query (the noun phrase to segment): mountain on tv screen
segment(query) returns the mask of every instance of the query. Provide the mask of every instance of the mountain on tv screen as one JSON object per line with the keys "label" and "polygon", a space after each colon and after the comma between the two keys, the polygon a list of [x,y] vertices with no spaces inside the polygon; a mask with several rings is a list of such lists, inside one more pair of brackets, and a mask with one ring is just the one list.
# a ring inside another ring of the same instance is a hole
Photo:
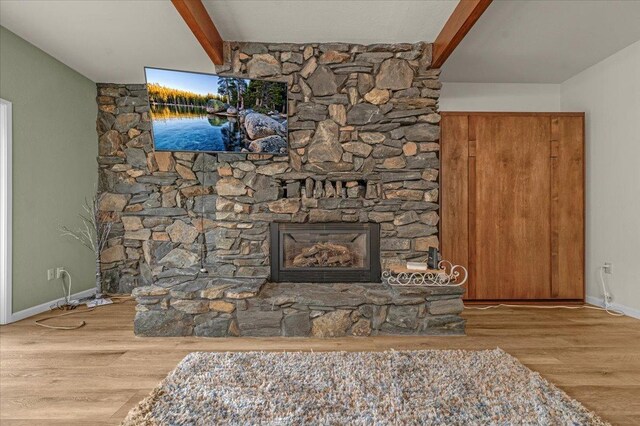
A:
{"label": "mountain on tv screen", "polygon": [[161,151],[260,153],[282,155],[287,153],[287,84],[283,82],[220,76],[208,74],[152,68],[146,67],[145,71],[150,107],[155,149]]}

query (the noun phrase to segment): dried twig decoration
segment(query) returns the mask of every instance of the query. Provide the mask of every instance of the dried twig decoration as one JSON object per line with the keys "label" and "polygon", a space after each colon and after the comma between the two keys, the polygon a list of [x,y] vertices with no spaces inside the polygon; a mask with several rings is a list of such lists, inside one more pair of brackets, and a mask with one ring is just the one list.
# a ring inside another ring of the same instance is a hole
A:
{"label": "dried twig decoration", "polygon": [[63,236],[68,236],[78,240],[81,244],[94,252],[96,263],[95,277],[96,293],[96,298],[103,298],[102,288],[100,255],[108,240],[111,231],[112,223],[99,220],[99,201],[97,195],[93,196],[91,204],[86,198],[83,207],[84,212],[79,215],[82,221],[82,226],[76,230],[72,230],[65,226],[59,228]]}

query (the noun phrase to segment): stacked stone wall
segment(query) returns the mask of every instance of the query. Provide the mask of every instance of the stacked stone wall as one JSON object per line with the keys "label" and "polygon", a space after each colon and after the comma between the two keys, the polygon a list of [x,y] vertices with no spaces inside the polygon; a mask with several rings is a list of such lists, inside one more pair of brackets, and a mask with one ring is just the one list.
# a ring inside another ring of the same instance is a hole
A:
{"label": "stacked stone wall", "polygon": [[151,285],[159,279],[180,281],[181,277],[196,277],[202,261],[210,274],[219,277],[269,277],[269,222],[380,222],[382,262],[424,258],[429,246],[437,246],[438,217],[439,123],[437,108],[440,87],[439,70],[431,69],[431,45],[425,43],[364,46],[344,43],[302,44],[236,43],[225,44],[227,63],[215,70],[219,74],[286,81],[289,86],[289,155],[277,156],[249,153],[202,154],[178,152],[154,152],[147,94],[144,85],[97,84],[101,220],[114,222],[112,237],[102,255],[102,270],[108,292],[131,292],[135,287]]}

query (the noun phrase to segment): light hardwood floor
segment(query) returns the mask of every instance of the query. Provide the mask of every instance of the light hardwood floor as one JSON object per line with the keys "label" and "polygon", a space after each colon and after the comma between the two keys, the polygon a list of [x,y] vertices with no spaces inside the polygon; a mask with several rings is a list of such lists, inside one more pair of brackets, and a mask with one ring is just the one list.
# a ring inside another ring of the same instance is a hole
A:
{"label": "light hardwood floor", "polygon": [[132,331],[133,301],[122,304],[98,308],[94,311],[71,316],[50,323],[71,323],[86,319],[87,325],[80,330],[70,331],[49,330],[35,326],[30,319],[0,328],[0,424],[5,425],[89,425],[118,424],[133,405],[143,398],[188,353],[193,351],[302,350],[339,350],[358,351],[394,349],[480,349],[500,347],[614,424],[640,424],[640,320],[625,317],[617,318],[593,310],[547,310],[528,308],[501,308],[487,311],[467,310],[467,337],[391,337],[322,339],[256,338],[203,339],[199,338],[135,338]]}

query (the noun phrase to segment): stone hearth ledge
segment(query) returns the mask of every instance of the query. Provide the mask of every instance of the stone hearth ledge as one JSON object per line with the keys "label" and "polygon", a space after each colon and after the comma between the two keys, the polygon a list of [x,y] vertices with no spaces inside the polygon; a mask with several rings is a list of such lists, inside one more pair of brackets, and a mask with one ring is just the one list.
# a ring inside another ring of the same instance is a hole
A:
{"label": "stone hearth ledge", "polygon": [[198,275],[159,279],[153,285],[135,288],[133,294],[137,302],[134,330],[137,336],[185,336],[218,337],[252,336],[325,337],[386,335],[464,335],[465,320],[459,316],[463,309],[462,295],[465,289],[457,287],[398,288],[379,283],[273,283],[261,278],[227,278]]}

